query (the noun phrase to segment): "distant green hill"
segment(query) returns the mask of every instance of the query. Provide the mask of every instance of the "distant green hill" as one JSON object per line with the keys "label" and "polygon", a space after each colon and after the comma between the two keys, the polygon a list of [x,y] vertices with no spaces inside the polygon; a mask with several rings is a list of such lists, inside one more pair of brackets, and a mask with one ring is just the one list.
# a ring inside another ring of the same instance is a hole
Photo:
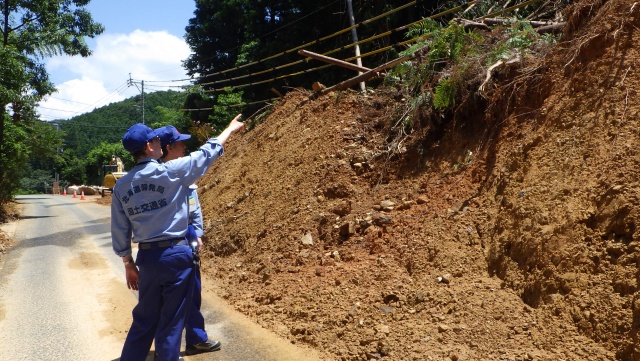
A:
{"label": "distant green hill", "polygon": [[[76,155],[81,158],[85,157],[90,151],[102,142],[113,143],[119,142],[126,131],[133,124],[142,122],[141,96],[137,95],[119,102],[110,104],[68,120],[61,120],[57,122],[65,133],[65,149],[73,149]],[[182,109],[187,93],[174,91],[159,91],[146,94],[144,98],[144,123],[153,127],[153,124],[162,121],[162,115],[158,108],[159,106],[173,110]]]}

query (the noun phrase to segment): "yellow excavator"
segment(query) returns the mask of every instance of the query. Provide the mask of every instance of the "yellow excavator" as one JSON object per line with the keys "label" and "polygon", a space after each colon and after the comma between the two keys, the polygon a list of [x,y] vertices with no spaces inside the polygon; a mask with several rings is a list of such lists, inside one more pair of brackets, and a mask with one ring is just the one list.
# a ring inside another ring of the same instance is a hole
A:
{"label": "yellow excavator", "polygon": [[119,179],[126,174],[122,160],[118,156],[113,155],[109,164],[103,165],[103,171],[105,175],[103,181],[101,189],[101,194],[103,198],[106,191],[113,192],[113,189],[118,179]]}

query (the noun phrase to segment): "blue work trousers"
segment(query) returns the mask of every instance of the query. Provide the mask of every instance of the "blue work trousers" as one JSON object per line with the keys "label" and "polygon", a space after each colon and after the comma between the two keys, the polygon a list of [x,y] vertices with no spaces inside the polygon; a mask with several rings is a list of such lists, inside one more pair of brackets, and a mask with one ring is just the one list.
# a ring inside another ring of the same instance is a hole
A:
{"label": "blue work trousers", "polygon": [[187,345],[193,345],[207,341],[208,337],[205,328],[204,318],[200,311],[201,307],[201,282],[200,267],[195,267],[194,272],[194,281],[195,281],[192,300],[192,304],[188,312],[185,330],[185,339]]}
{"label": "blue work trousers", "polygon": [[182,329],[184,328],[186,316],[191,306],[194,287],[194,273],[193,254],[191,248],[187,245],[178,245],[170,247],[155,249],[139,250],[136,261],[139,272],[139,300],[132,313],[133,321],[124,345],[120,361],[144,361],[155,338],[155,349],[158,361],[178,361],[180,354]]}

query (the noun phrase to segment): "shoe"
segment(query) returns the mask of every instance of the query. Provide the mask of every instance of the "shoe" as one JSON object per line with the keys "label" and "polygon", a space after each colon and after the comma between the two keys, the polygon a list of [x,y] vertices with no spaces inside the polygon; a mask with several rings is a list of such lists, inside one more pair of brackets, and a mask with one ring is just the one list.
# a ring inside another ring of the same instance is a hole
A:
{"label": "shoe", "polygon": [[221,342],[208,340],[207,341],[200,343],[192,345],[186,345],[185,354],[187,356],[191,355],[195,355],[200,353],[218,351],[221,347]]}

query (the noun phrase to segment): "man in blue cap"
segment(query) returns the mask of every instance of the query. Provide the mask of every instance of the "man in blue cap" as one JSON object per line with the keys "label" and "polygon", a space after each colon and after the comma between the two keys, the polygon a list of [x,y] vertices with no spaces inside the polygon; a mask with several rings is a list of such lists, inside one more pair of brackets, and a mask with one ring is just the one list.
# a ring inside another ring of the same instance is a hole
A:
{"label": "man in blue cap", "polygon": [[[201,276],[200,269],[198,265],[194,271],[194,286],[192,304],[187,314],[185,329],[185,338],[186,344],[185,355],[194,355],[199,353],[216,351],[221,348],[221,342],[217,341],[209,340],[205,327],[204,318],[200,310],[201,306]],[[187,148],[185,141],[192,137],[188,134],[182,134],[173,126],[170,125],[157,129],[161,142],[162,154],[161,161],[165,163],[178,158],[184,156]],[[202,237],[204,233],[202,213],[198,197],[196,184],[192,184],[189,188],[188,204],[189,210],[188,240],[191,245],[196,244],[196,252],[202,245]]]}
{"label": "man in blue cap", "polygon": [[[167,163],[161,163],[157,161],[162,155],[159,133],[143,124],[136,124],[127,131],[122,140],[125,149],[133,155],[137,163],[127,174],[118,180],[114,188],[111,209],[112,246],[116,254],[122,257],[125,267],[127,284],[130,289],[139,291],[139,300],[132,313],[133,321],[122,350],[120,361],[145,361],[154,339],[158,361],[180,361],[181,334],[185,324],[186,313],[192,302],[194,255],[186,240],[188,221],[188,200],[189,186],[206,173],[213,162],[224,153],[223,145],[233,133],[244,129],[244,123],[240,122],[238,114],[217,138],[211,138],[195,152]],[[132,243],[138,243],[138,252],[135,264],[132,255]]]}

